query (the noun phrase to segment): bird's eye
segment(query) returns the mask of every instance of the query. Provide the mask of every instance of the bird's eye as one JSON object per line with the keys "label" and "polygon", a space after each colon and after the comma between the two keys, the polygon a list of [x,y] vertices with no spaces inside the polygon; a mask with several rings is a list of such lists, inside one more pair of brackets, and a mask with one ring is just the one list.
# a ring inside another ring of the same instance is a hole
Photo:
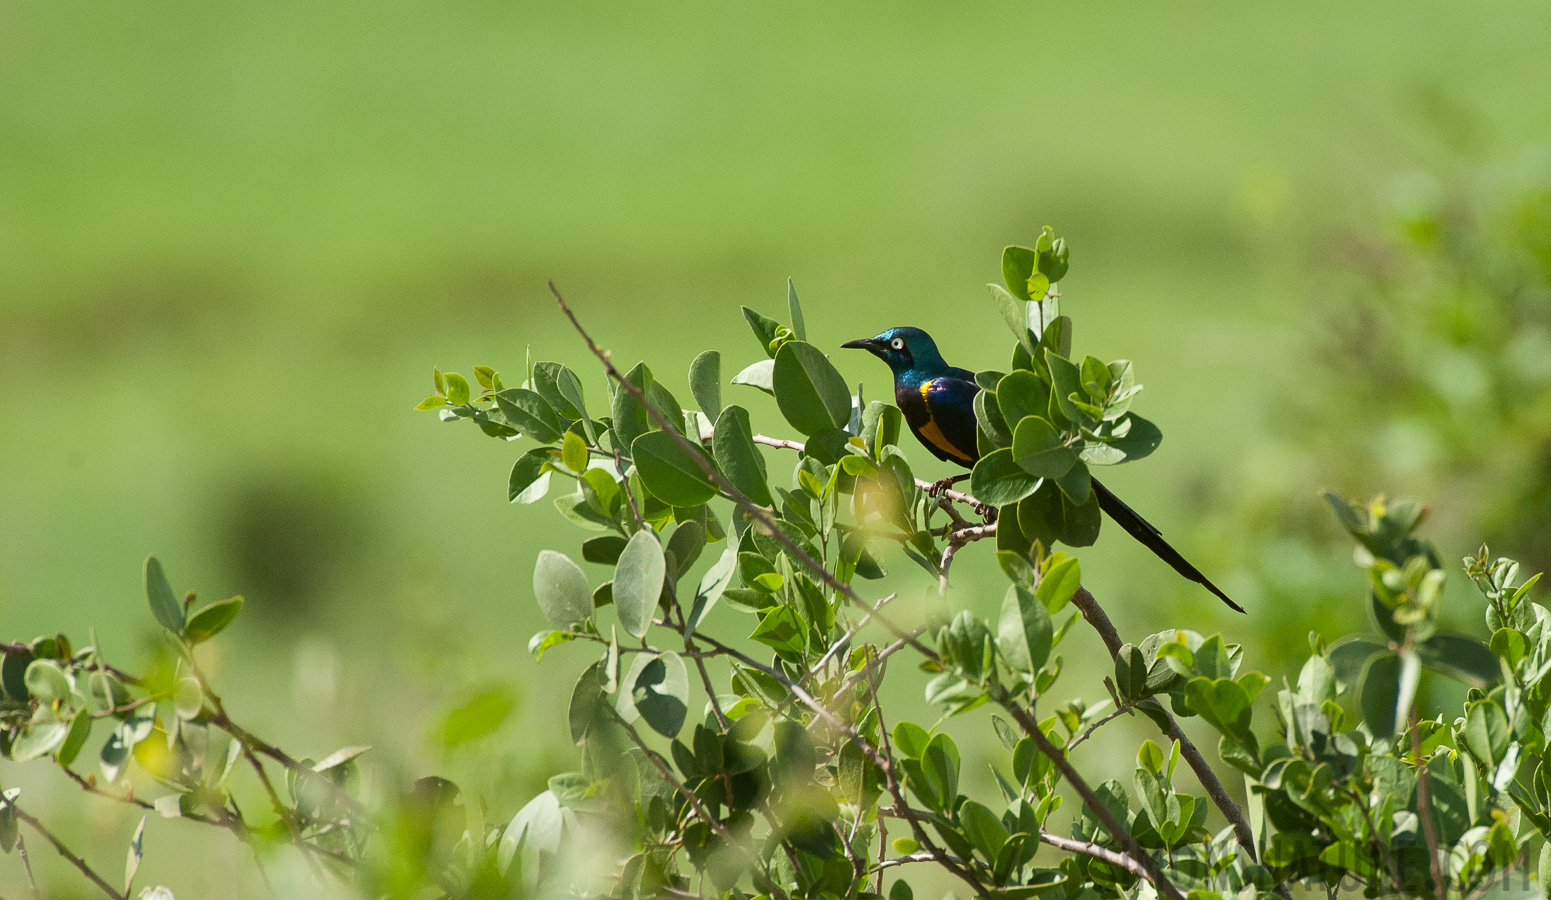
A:
{"label": "bird's eye", "polygon": [[889,343],[893,350],[903,350],[905,345],[902,339],[896,338]]}

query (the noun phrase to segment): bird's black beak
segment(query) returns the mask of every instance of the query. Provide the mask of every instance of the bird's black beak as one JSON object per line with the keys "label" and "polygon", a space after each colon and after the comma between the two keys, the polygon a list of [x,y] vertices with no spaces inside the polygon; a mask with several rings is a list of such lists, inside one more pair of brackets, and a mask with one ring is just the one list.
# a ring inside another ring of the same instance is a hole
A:
{"label": "bird's black beak", "polygon": [[863,349],[876,355],[881,355],[884,344],[874,338],[866,338],[846,342],[841,345],[842,348],[855,349]]}

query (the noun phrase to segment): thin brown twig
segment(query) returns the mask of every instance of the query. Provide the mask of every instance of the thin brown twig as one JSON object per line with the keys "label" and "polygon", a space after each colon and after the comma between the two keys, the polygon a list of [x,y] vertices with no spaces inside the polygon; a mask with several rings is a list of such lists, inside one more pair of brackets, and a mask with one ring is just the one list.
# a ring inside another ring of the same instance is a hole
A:
{"label": "thin brown twig", "polygon": [[1146,877],[1162,895],[1170,900],[1184,900],[1183,896],[1129,831],[1098,797],[1094,791],[1071,765],[1064,752],[1053,744],[1027,710],[1013,700],[1004,687],[993,692],[993,699],[1006,710],[1078,794],[1084,804],[1110,835],[1126,849],[1128,855],[1146,871]]}
{"label": "thin brown twig", "polygon": [[[885,779],[898,805],[904,806],[906,801],[894,773],[891,751],[882,753],[853,728],[838,719],[833,713],[798,684],[783,673],[709,637],[704,637],[706,643],[742,663],[776,680],[834,730],[854,742],[885,774]],[[989,896],[985,888],[973,874],[954,863],[943,854],[940,860],[943,866],[973,888],[982,896]],[[911,823],[918,843],[929,848],[935,846],[919,823]],[[881,708],[879,708],[880,732],[884,746],[888,746],[887,730],[882,720]]]}
{"label": "thin brown twig", "polygon": [[234,722],[226,712],[223,701],[213,689],[190,648],[185,647],[183,655],[209,704],[208,717],[210,722],[228,733],[241,744],[245,751],[262,755],[299,774],[299,783],[321,783],[327,786],[335,798],[354,816],[366,818],[365,808],[342,787],[330,779],[321,777],[314,769],[301,763],[283,751]]}
{"label": "thin brown twig", "polygon": [[[914,863],[940,862],[939,857],[931,852],[921,852],[905,856],[886,859],[881,860],[872,867],[872,871],[880,873],[887,868]],[[951,856],[947,859],[962,864],[963,861]]]}
{"label": "thin brown twig", "polygon": [[1121,706],[1088,726],[1068,743],[1066,748],[1068,753],[1087,740],[1099,728],[1124,714],[1134,715],[1132,704],[1128,703]]}
{"label": "thin brown twig", "polygon": [[114,888],[82,858],[73,852],[38,820],[17,806],[14,802],[9,802],[10,806],[19,820],[27,824],[35,831],[51,843],[58,853],[74,866],[90,881],[115,900],[124,900],[125,895]]}
{"label": "thin brown twig", "polygon": [[[1195,744],[1185,733],[1173,716],[1165,711],[1169,725],[1162,730],[1167,738],[1180,742],[1182,756],[1214,803],[1233,827],[1236,839],[1252,861],[1258,859],[1255,847],[1253,831],[1244,812],[1228,793],[1215,772]],[[1094,596],[1084,586],[1078,586],[1071,602],[1100,636],[1112,658],[1118,656],[1123,644],[1116,629]]]}
{"label": "thin brown twig", "polygon": [[[909,809],[893,763],[893,753],[887,725],[877,696],[875,683],[869,679],[868,686],[873,706],[878,712],[879,733],[882,750],[880,767],[884,773],[886,786],[895,803],[895,809]],[[905,819],[918,844],[926,848],[936,862],[967,883],[982,897],[989,896],[984,887],[961,862],[950,856],[929,837],[920,821],[911,817],[901,817]],[[884,808],[880,806],[879,827],[883,831],[882,814]],[[880,870],[878,885],[880,894],[882,889],[882,875]],[[859,746],[867,747],[867,742],[858,739]],[[880,845],[880,859],[883,852]],[[875,762],[879,758],[875,752]]]}
{"label": "thin brown twig", "polygon": [[23,835],[18,830],[15,846],[21,858],[31,894],[35,900],[41,900],[41,896],[30,861],[30,857],[26,848]]}
{"label": "thin brown twig", "polygon": [[291,813],[286,809],[261,762],[250,748],[243,746],[241,753],[255,771],[270,800],[273,810],[283,822],[302,855],[316,876],[322,873],[317,861],[309,851],[313,849],[301,834],[300,827]]}
{"label": "thin brown twig", "polygon": [[[594,341],[551,281],[548,286],[561,309],[593,354],[604,367],[608,377],[640,404],[652,422],[672,439],[691,459],[720,492],[754,518],[760,525],[793,559],[820,579],[826,587],[838,593],[850,602],[864,608],[868,606],[851,587],[840,580],[780,528],[768,510],[754,503],[733,485],[705,458],[703,449],[690,442],[679,430],[678,425],[670,425],[647,399],[641,389],[623,376],[613,364],[609,353]],[[876,618],[898,638],[908,633],[880,614]],[[913,639],[911,644],[924,655],[934,659],[938,654]]]}
{"label": "thin brown twig", "polygon": [[[612,717],[623,729],[629,738],[658,771],[661,776],[684,798],[699,818],[707,824],[727,846],[735,846],[736,842],[723,823],[710,814],[697,795],[675,777],[672,770],[656,751],[647,745],[633,725],[626,721],[612,706],[605,707]],[[754,871],[755,880],[767,892],[783,898],[788,897],[780,887],[762,873]]]}
{"label": "thin brown twig", "polygon": [[1414,702],[1408,712],[1410,737],[1413,752],[1417,759],[1417,797],[1429,858],[1429,868],[1435,889],[1441,897],[1446,888],[1441,862],[1439,837],[1432,813],[1430,794],[1430,778],[1426,762],[1423,758],[1418,727],[1418,717]]}
{"label": "thin brown twig", "polygon": [[1153,881],[1146,870],[1129,857],[1094,843],[1059,836],[1042,830],[1038,836],[1039,841],[1068,852],[1086,855],[1127,870],[1137,877]]}

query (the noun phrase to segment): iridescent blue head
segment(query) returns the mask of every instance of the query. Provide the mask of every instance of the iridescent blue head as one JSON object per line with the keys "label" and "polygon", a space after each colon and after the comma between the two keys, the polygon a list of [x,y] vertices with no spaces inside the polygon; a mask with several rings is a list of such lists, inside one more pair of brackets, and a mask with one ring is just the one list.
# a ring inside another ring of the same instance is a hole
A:
{"label": "iridescent blue head", "polygon": [[912,327],[896,327],[886,330],[874,337],[846,342],[841,347],[867,350],[886,362],[890,367],[897,381],[902,383],[924,381],[939,376],[948,368],[931,337],[923,330]]}

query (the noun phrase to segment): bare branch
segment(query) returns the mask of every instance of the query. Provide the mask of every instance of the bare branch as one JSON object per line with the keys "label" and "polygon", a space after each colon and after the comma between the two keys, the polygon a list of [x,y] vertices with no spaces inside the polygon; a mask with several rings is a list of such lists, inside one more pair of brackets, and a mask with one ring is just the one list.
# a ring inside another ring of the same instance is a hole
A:
{"label": "bare branch", "polygon": [[1053,745],[1029,712],[1012,699],[1005,688],[998,688],[993,695],[996,702],[1008,711],[1041,753],[1045,755],[1079,795],[1087,808],[1116,841],[1125,847],[1128,855],[1147,872],[1146,877],[1162,895],[1170,900],[1185,900],[1158,865],[1127,829],[1100,800],[1093,790],[1071,765],[1063,751]]}
{"label": "bare branch", "polygon": [[[593,354],[603,366],[608,377],[640,404],[654,424],[670,437],[695,463],[720,492],[752,516],[760,525],[791,557],[821,580],[825,586],[845,597],[848,601],[863,608],[868,606],[849,585],[839,580],[781,529],[768,510],[752,502],[733,485],[706,459],[703,452],[680,433],[678,425],[667,423],[660,414],[647,400],[640,388],[626,379],[613,364],[610,355],[597,344],[583,327],[551,280],[549,287],[559,306]],[[908,633],[880,614],[876,617],[897,637],[903,637]],[[930,658],[936,658],[936,652],[911,639],[917,650]]]}
{"label": "bare branch", "polygon": [[1091,724],[1069,742],[1066,749],[1069,753],[1086,740],[1099,728],[1122,715],[1134,715],[1132,704],[1127,703]]}
{"label": "bare branch", "polygon": [[[699,818],[703,821],[729,846],[735,846],[735,841],[723,823],[710,814],[699,798],[675,777],[672,770],[657,752],[651,749],[640,736],[639,732],[610,706],[608,712],[663,777],[687,802]],[[781,888],[761,873],[754,872],[756,882],[760,883],[762,889],[781,898],[788,897]]]}
{"label": "bare branch", "polygon": [[89,880],[114,900],[123,900],[124,894],[115,889],[82,858],[74,853],[37,819],[17,806],[14,802],[8,803],[18,819],[26,824],[52,844],[58,853],[75,867]]}
{"label": "bare branch", "polygon": [[1154,882],[1149,872],[1130,857],[1093,843],[1062,837],[1042,830],[1039,834],[1039,841],[1068,852],[1086,855],[1125,869],[1140,878]]}
{"label": "bare branch", "polygon": [[[1215,805],[1233,826],[1236,839],[1251,860],[1257,860],[1253,831],[1243,811],[1230,795],[1199,749],[1183,730],[1173,716],[1165,710],[1169,725],[1161,730],[1168,739],[1180,742],[1181,754]],[[1123,644],[1117,631],[1097,600],[1085,587],[1079,586],[1072,599],[1072,603],[1099,635],[1112,657],[1117,656]]]}

